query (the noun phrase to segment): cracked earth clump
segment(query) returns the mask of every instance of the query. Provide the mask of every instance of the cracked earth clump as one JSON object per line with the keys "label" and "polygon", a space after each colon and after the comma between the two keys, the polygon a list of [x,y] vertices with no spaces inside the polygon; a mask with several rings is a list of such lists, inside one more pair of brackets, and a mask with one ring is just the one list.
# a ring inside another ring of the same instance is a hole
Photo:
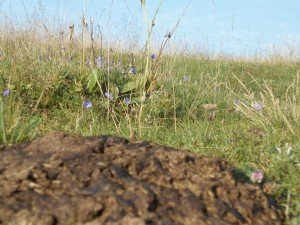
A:
{"label": "cracked earth clump", "polygon": [[103,224],[138,225],[164,225],[187,224],[191,225],[212,224],[239,224],[272,225],[281,224],[283,220],[281,212],[263,192],[259,186],[240,181],[233,174],[233,168],[224,160],[206,157],[145,142],[132,143],[125,139],[106,136],[91,137],[71,136],[61,133],[54,133],[32,141],[8,147],[0,147],[0,224],[52,225],[79,224],[95,225]]}

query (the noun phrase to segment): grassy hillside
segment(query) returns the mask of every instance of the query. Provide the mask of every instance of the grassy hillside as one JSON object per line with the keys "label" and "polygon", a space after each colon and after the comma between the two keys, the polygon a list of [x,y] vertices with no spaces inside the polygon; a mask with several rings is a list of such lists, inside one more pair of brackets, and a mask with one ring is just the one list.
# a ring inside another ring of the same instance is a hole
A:
{"label": "grassy hillside", "polygon": [[280,59],[265,61],[252,61],[224,59],[211,59],[180,54],[164,56],[156,52],[142,52],[133,54],[104,46],[91,44],[83,46],[80,40],[69,39],[59,34],[42,38],[27,32],[15,32],[11,35],[5,34],[0,38],[0,144],[11,144],[32,139],[37,136],[56,130],[87,135],[111,134],[139,139],[146,139],[160,144],[227,159],[247,175],[258,169],[264,172],[268,190],[280,203],[285,210],[288,224],[299,224],[300,199],[299,195],[300,117],[300,62],[291,62]]}

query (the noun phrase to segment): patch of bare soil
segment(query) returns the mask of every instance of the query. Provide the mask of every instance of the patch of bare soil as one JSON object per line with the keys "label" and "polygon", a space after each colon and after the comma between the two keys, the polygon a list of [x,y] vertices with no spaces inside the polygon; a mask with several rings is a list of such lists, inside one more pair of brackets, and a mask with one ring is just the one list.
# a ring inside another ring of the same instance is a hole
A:
{"label": "patch of bare soil", "polygon": [[234,177],[232,168],[224,160],[205,157],[192,153],[180,151],[146,142],[132,143],[125,139],[106,136],[93,137],[71,136],[60,133],[56,133],[42,137],[33,141],[0,149],[0,224],[48,225],[83,224],[93,225],[104,224],[137,225],[166,225],[185,224],[190,225],[213,224],[237,224],[274,225],[282,223],[282,214],[263,192],[259,186],[243,182]]}

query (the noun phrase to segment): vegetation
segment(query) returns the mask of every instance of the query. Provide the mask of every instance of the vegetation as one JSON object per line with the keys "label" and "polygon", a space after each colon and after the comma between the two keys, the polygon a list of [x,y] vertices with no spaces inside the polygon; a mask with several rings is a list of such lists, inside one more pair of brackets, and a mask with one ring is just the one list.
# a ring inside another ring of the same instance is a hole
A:
{"label": "vegetation", "polygon": [[[140,139],[145,139],[158,143],[207,155],[225,158],[250,177],[251,172],[258,169],[265,173],[265,181],[274,185],[273,194],[285,210],[288,224],[299,224],[300,202],[299,190],[300,124],[300,62],[281,59],[267,60],[263,61],[219,58],[211,59],[200,56],[190,56],[185,54],[163,55],[163,48],[156,52],[151,52],[151,44],[141,52],[120,51],[115,48],[106,46],[99,36],[97,41],[93,35],[85,43],[82,36],[74,37],[71,26],[66,32],[37,35],[36,31],[20,31],[12,33],[7,29],[0,33],[0,90],[2,94],[0,98],[0,144],[11,144],[32,139],[40,135],[56,130],[85,135],[109,134]],[[82,33],[86,33],[84,23]],[[151,36],[151,26],[148,30]]]}

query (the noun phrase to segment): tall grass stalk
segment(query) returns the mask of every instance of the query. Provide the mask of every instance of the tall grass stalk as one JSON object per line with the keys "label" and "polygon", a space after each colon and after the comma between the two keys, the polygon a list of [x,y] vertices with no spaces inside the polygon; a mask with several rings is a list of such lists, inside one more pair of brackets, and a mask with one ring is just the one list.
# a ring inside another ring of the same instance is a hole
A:
{"label": "tall grass stalk", "polygon": [[6,134],[4,122],[4,111],[3,102],[4,101],[0,100],[0,125],[1,139],[1,143],[5,144],[7,143]]}
{"label": "tall grass stalk", "polygon": [[[238,81],[241,86],[242,86],[246,93],[242,98],[232,90],[229,90],[234,94],[235,98],[233,99],[238,99],[242,100],[235,106],[240,110],[241,113],[252,121],[258,124],[269,133],[270,137],[274,137],[274,135],[281,135],[282,129],[284,129],[291,135],[295,137],[300,137],[300,93],[299,95],[300,84],[299,79],[300,77],[298,72],[294,79],[285,91],[284,96],[276,96],[272,88],[269,84],[260,84],[252,75],[251,77],[257,86],[261,93],[257,94],[250,91],[246,86],[237,76],[233,75]],[[254,104],[261,104],[262,109],[255,109]]]}

